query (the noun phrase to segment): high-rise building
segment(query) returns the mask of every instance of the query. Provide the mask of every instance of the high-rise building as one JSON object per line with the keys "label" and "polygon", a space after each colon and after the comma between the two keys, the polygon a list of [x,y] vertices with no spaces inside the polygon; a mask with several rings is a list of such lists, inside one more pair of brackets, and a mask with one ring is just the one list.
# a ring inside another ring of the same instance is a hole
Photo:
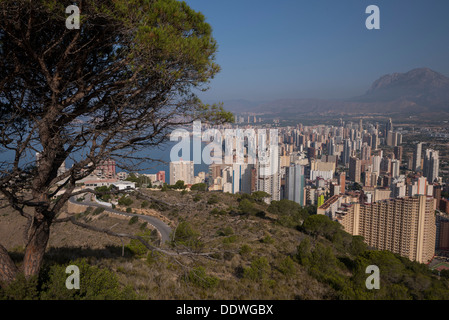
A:
{"label": "high-rise building", "polygon": [[264,163],[258,162],[258,171],[257,190],[266,192],[266,193],[270,194],[270,198],[265,201],[270,204],[272,200],[279,201],[280,199],[280,191],[281,179],[280,170],[273,170],[270,164],[266,164]]}
{"label": "high-rise building", "polygon": [[156,175],[156,180],[161,182],[165,183],[165,171],[159,171]]}
{"label": "high-rise building", "polygon": [[423,173],[429,183],[433,183],[435,179],[439,176],[439,152],[431,149],[427,149],[425,153],[424,163],[423,168]]}
{"label": "high-rise building", "polygon": [[376,133],[371,135],[371,146],[372,150],[376,150],[378,149],[379,141],[378,135],[377,132]]}
{"label": "high-rise building", "polygon": [[400,164],[402,161],[403,151],[403,147],[401,146],[395,146],[394,149],[394,153],[395,159],[399,160]]}
{"label": "high-rise building", "polygon": [[100,178],[107,179],[112,179],[116,178],[116,164],[115,160],[109,159],[107,160],[101,161],[97,166],[93,173],[98,177]]}
{"label": "high-rise building", "polygon": [[366,143],[365,142],[362,146],[361,151],[361,160],[370,160],[371,154],[371,147]]}
{"label": "high-rise building", "polygon": [[354,182],[360,183],[361,181],[361,161],[355,157],[351,157],[349,161],[349,179]]}
{"label": "high-rise building", "polygon": [[346,175],[346,173],[345,172],[341,172],[339,175],[339,184],[341,188],[340,192],[341,194],[345,194]]}
{"label": "high-rise building", "polygon": [[391,161],[391,173],[393,178],[398,178],[400,174],[400,161],[395,159]]}
{"label": "high-rise building", "polygon": [[170,184],[173,185],[179,180],[184,181],[185,184],[193,184],[194,182],[194,162],[192,161],[185,161],[182,160],[178,161],[170,162]]}
{"label": "high-rise building", "polygon": [[417,144],[416,144],[414,149],[413,156],[413,163],[412,170],[416,172],[421,171],[422,169],[421,164],[422,148],[422,144],[421,142]]}
{"label": "high-rise building", "polygon": [[251,194],[252,168],[255,166],[251,164],[232,164],[232,191],[231,193],[235,194],[240,193],[244,193]]}
{"label": "high-rise building", "polygon": [[342,158],[342,162],[346,167],[349,163],[350,157],[351,157],[352,149],[352,145],[351,140],[347,139],[345,139],[344,144]]}
{"label": "high-rise building", "polygon": [[387,250],[421,263],[426,263],[433,258],[435,251],[436,230],[435,221],[435,199],[425,196],[408,197],[393,199],[367,204],[356,203],[339,212],[335,219],[342,224],[345,231],[353,235],[358,235],[362,236],[367,244],[380,250]]}
{"label": "high-rise building", "polygon": [[393,125],[392,120],[390,117],[386,124],[385,135],[386,138],[387,136],[388,132],[393,131]]}
{"label": "high-rise building", "polygon": [[305,205],[304,193],[305,181],[304,170],[304,166],[297,164],[293,164],[286,168],[286,173],[285,194],[287,199],[295,202],[303,206]]}

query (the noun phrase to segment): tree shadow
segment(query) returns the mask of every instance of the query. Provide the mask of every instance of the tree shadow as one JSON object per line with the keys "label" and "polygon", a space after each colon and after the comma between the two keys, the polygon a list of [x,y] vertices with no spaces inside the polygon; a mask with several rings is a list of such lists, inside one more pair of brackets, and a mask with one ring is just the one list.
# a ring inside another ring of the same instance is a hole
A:
{"label": "tree shadow", "polygon": [[44,256],[44,261],[48,263],[52,263],[63,264],[75,260],[79,258],[85,258],[97,260],[116,258],[131,258],[135,255],[125,246],[123,250],[121,246],[106,246],[105,248],[97,249],[90,248],[86,247],[52,247],[47,250]]}

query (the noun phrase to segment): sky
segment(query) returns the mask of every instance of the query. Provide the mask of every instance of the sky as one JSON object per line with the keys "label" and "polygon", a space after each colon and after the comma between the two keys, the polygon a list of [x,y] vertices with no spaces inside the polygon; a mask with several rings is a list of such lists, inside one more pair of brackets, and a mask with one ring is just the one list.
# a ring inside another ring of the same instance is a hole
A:
{"label": "sky", "polygon": [[[213,29],[213,35],[219,45],[216,61],[221,67],[221,72],[211,81],[209,90],[199,95],[205,101],[222,101],[238,99],[257,101],[304,98],[339,99],[357,96],[365,93],[374,81],[383,75],[398,72],[406,72],[416,68],[427,67],[449,77],[449,0],[276,0],[186,0],[187,4],[196,11],[202,12]],[[368,30],[364,23],[370,15],[364,12],[369,5],[377,5],[380,10],[380,30]]]}

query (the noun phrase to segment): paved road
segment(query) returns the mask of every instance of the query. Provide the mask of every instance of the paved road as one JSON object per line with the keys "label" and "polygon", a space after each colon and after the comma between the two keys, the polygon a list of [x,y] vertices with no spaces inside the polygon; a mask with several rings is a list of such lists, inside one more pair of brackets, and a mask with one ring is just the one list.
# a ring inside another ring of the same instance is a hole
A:
{"label": "paved road", "polygon": [[154,217],[150,216],[135,214],[123,212],[100,204],[96,202],[85,200],[82,202],[75,201],[75,197],[71,197],[69,201],[75,204],[80,204],[80,205],[96,207],[103,208],[108,211],[114,213],[125,216],[131,217],[136,216],[154,226],[158,230],[161,235],[162,239],[161,243],[164,244],[165,242],[170,240],[170,235],[172,230],[167,224],[160,220]]}

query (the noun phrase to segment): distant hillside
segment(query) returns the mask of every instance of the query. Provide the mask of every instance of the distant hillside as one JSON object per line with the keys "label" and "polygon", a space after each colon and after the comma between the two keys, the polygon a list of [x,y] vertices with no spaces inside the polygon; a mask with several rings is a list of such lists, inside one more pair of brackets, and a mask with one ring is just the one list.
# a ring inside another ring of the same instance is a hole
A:
{"label": "distant hillside", "polygon": [[[228,109],[233,111],[248,112],[274,115],[284,117],[315,115],[319,114],[326,115],[367,114],[414,116],[424,115],[429,116],[443,113],[449,113],[449,78],[428,68],[418,68],[405,73],[395,73],[383,76],[374,82],[364,95],[341,100],[306,99],[286,99],[260,103],[256,106],[245,107],[242,103],[239,108]],[[229,107],[225,102],[225,108]]]}

